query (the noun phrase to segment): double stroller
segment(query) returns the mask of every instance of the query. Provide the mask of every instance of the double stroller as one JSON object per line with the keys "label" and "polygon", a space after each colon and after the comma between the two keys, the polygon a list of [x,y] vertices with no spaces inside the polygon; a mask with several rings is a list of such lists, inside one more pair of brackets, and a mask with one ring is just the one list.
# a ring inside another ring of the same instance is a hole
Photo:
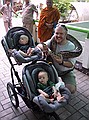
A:
{"label": "double stroller", "polygon": [[[54,66],[49,62],[45,60],[40,58],[38,54],[36,54],[32,56],[23,57],[18,51],[18,41],[21,35],[23,34],[27,35],[29,39],[28,46],[29,47],[35,47],[35,44],[31,34],[30,34],[28,30],[22,27],[13,27],[7,32],[6,36],[4,36],[1,42],[6,54],[9,61],[11,65],[11,74],[12,82],[8,82],[7,85],[7,89],[9,97],[11,101],[11,102],[15,108],[18,108],[19,106],[19,102],[18,95],[20,95],[27,106],[33,110],[39,109],[39,108],[46,114],[48,118],[46,119],[51,119],[49,118],[54,117],[54,119],[58,120],[60,119],[58,115],[56,114],[56,110],[61,109],[59,108],[67,104],[70,98],[71,93],[70,92],[66,87],[60,87],[59,89],[62,96],[64,96],[64,100],[60,102],[56,102],[58,101],[56,100],[55,99],[53,103],[48,103],[42,96],[38,95],[37,88],[37,84],[38,80],[37,76],[39,71],[44,70],[49,74],[50,80],[54,82],[56,84],[58,81],[58,75],[56,70]],[[25,64],[25,65],[22,70],[22,78],[18,73],[19,71],[15,69],[15,65],[17,65],[19,66],[23,64]],[[10,49],[15,49],[15,53],[14,54],[10,54],[8,50]],[[17,79],[17,83],[15,85],[14,75]],[[14,58],[16,62],[17,63],[13,63],[13,59],[11,58]]]}

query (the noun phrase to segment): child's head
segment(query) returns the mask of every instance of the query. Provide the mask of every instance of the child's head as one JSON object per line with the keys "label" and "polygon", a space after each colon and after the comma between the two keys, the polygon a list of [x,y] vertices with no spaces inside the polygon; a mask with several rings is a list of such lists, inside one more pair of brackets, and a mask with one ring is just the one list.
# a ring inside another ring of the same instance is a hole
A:
{"label": "child's head", "polygon": [[38,78],[39,82],[43,83],[41,84],[46,84],[48,80],[48,73],[45,71],[40,71],[38,74]]}
{"label": "child's head", "polygon": [[21,35],[19,41],[20,44],[25,45],[28,43],[28,36],[24,35]]}

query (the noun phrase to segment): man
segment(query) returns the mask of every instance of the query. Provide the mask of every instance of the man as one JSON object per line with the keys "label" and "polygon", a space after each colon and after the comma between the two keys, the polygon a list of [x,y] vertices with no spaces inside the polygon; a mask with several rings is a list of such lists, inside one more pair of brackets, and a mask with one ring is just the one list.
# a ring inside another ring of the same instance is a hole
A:
{"label": "man", "polygon": [[[49,58],[51,57],[53,64],[55,67],[57,71],[59,76],[61,76],[62,79],[66,86],[71,92],[72,93],[74,93],[76,90],[76,83],[75,76],[73,72],[74,65],[75,63],[75,59],[73,58],[64,58],[53,55],[51,53],[51,56],[49,52],[48,54]],[[60,24],[55,28],[55,32],[51,39],[50,39],[44,43],[52,50],[50,51],[52,51],[57,54],[61,51],[70,51],[75,49],[75,45],[73,43],[66,39],[67,33],[67,27],[66,29],[65,25],[60,25]],[[44,44],[39,44],[36,46],[42,50],[44,49]],[[31,51],[30,49],[29,52]]]}
{"label": "man", "polygon": [[49,39],[50,39],[53,34],[54,30],[54,26],[58,23],[58,21],[60,18],[60,14],[59,10],[55,7],[53,7],[53,1],[51,0],[46,0],[46,3],[47,7],[46,7],[41,11],[40,18],[38,26],[38,37],[40,40],[40,42],[44,42]]}
{"label": "man", "polygon": [[25,27],[32,35],[33,31],[33,15],[35,11],[36,13],[36,19],[38,19],[38,10],[37,10],[35,5],[29,2],[29,0],[25,0],[25,4],[23,8],[22,19],[23,27]]}

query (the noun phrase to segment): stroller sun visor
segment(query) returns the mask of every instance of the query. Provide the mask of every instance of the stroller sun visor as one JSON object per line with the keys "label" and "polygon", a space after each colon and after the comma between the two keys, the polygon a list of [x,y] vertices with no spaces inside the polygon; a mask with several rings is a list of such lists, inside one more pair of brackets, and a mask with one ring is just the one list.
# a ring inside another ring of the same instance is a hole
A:
{"label": "stroller sun visor", "polygon": [[7,32],[7,33],[5,37],[6,38],[6,42],[7,42],[9,48],[12,49],[16,49],[14,48],[18,49],[17,46],[18,46],[18,42],[20,38],[21,35],[25,35],[28,36],[29,40],[28,38],[29,41],[28,42],[29,47],[34,47],[34,43],[32,37],[32,36],[28,30],[22,27],[15,27],[11,29]]}

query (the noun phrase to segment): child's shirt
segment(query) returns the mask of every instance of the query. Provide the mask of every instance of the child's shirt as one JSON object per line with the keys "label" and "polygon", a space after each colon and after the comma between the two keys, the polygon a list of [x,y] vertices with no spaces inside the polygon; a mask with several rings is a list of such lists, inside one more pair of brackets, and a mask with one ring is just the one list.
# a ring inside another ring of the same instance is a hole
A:
{"label": "child's shirt", "polygon": [[37,88],[37,89],[41,89],[42,90],[50,96],[52,96],[53,92],[52,86],[53,87],[55,85],[51,80],[50,82],[48,79],[47,84],[43,84],[39,82],[38,81]]}
{"label": "child's shirt", "polygon": [[0,10],[3,14],[3,16],[2,16],[4,21],[8,21],[11,20],[12,14],[12,9],[10,5],[8,7],[7,4],[3,5],[0,9]]}
{"label": "child's shirt", "polygon": [[48,80],[47,83],[48,84],[43,84],[39,82],[38,81],[37,88],[43,90],[47,88],[49,85],[51,87],[55,85],[53,82]]}

